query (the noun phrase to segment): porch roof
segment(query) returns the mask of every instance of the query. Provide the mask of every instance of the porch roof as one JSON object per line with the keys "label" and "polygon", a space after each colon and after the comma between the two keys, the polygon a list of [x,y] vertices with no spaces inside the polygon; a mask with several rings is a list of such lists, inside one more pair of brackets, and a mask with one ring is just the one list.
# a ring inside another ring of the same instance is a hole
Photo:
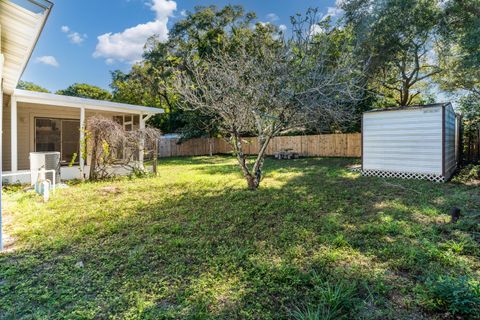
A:
{"label": "porch roof", "polygon": [[15,89],[13,96],[14,99],[18,102],[47,105],[51,106],[79,108],[83,108],[91,110],[105,111],[125,113],[144,114],[159,114],[164,113],[164,109],[157,108],[134,105],[114,102],[83,98],[66,96],[48,93],[37,92]]}
{"label": "porch roof", "polygon": [[30,57],[50,12],[53,4],[47,0],[0,0],[0,53],[4,54],[3,83],[4,91],[9,94],[13,92],[24,69]]}

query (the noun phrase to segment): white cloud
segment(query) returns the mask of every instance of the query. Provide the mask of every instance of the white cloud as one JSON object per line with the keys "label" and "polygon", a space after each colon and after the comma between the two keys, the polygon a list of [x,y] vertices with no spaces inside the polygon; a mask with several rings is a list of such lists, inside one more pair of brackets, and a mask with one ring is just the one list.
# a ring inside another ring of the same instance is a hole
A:
{"label": "white cloud", "polygon": [[281,24],[280,26],[279,24],[279,29],[281,32],[285,32],[287,30],[287,26],[283,24]]}
{"label": "white cloud", "polygon": [[51,66],[55,67],[59,67],[59,63],[58,62],[54,56],[40,56],[42,57],[37,57],[35,60],[36,63],[40,63]]}
{"label": "white cloud", "polygon": [[320,25],[316,24],[315,24],[310,27],[310,36],[314,36],[324,32],[324,30]]}
{"label": "white cloud", "polygon": [[76,44],[80,44],[86,40],[87,36],[86,34],[81,34],[77,32],[71,31],[70,27],[66,26],[62,26],[61,29],[62,32],[67,34],[67,36],[71,43]]}
{"label": "white cloud", "polygon": [[267,13],[266,19],[271,22],[274,22],[279,20],[279,18],[277,14],[273,13],[269,13],[268,15]]}
{"label": "white cloud", "polygon": [[344,11],[341,9],[337,7],[328,7],[327,10],[327,15],[331,16],[332,18],[337,17],[342,15]]}
{"label": "white cloud", "polygon": [[85,34],[80,34],[77,32],[73,32],[69,34],[68,33],[68,37],[72,43],[77,44],[79,44],[83,42],[87,37],[87,35]]}
{"label": "white cloud", "polygon": [[327,8],[327,12],[323,19],[327,18],[329,15],[332,19],[340,17],[344,14],[344,10],[340,8],[342,5],[344,0],[336,0],[335,2],[335,6],[333,7],[329,7]]}
{"label": "white cloud", "polygon": [[167,26],[168,20],[173,14],[177,7],[176,2],[171,0],[153,0],[150,4],[151,10],[155,12],[156,16],[155,20],[132,27],[128,28],[121,32],[115,33],[111,32],[98,36],[98,41],[95,52],[92,54],[96,58],[105,58],[107,63],[113,63],[116,61],[131,63],[135,63],[141,59],[146,41],[151,37],[156,35],[160,41],[166,41],[168,38],[168,30]]}
{"label": "white cloud", "polygon": [[187,17],[188,14],[186,10],[182,10],[180,13],[181,16],[183,17]]}

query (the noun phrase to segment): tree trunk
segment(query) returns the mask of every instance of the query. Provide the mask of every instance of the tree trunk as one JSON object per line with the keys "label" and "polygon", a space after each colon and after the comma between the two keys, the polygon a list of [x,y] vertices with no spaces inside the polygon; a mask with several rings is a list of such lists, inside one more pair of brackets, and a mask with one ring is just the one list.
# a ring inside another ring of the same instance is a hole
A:
{"label": "tree trunk", "polygon": [[91,157],[90,170],[89,178],[92,180],[96,180],[98,178],[96,173],[97,169],[97,157],[98,143],[99,137],[98,139],[98,134],[97,132],[93,132],[94,136],[92,148],[92,153]]}
{"label": "tree trunk", "polygon": [[253,191],[257,189],[259,185],[259,184],[255,177],[254,177],[250,174],[246,176],[245,176],[247,183],[248,189]]}
{"label": "tree trunk", "polygon": [[230,144],[232,145],[235,155],[236,153],[238,163],[242,171],[243,175],[247,182],[248,189],[253,190],[254,190],[258,188],[258,183],[257,183],[255,178],[250,172],[248,168],[246,156],[243,152],[241,137],[237,134],[235,134],[231,139]]}
{"label": "tree trunk", "polygon": [[408,84],[404,84],[402,90],[403,92],[401,96],[400,106],[407,106],[409,101],[410,95]]}
{"label": "tree trunk", "polygon": [[268,136],[263,138],[259,138],[259,142],[261,143],[261,146],[255,162],[253,168],[253,173],[258,187],[262,178],[262,170],[264,162],[265,154],[272,137]]}
{"label": "tree trunk", "polygon": [[249,169],[248,168],[246,156],[242,153],[239,153],[237,156],[238,163],[247,182],[247,185],[250,190],[254,190],[258,188],[259,184],[259,181],[251,174]]}
{"label": "tree trunk", "polygon": [[247,164],[247,160],[246,156],[243,152],[241,141],[239,136],[234,136],[230,142],[236,155],[237,155],[237,160],[244,176],[247,182],[248,189],[252,190],[256,190],[259,186],[262,178],[262,169],[265,155],[268,145],[272,138],[270,135],[264,138],[258,138],[261,146],[258,154],[254,164],[253,163],[252,171],[250,171]]}
{"label": "tree trunk", "polygon": [[158,145],[159,141],[156,139],[155,138],[154,143],[153,158],[153,162],[152,171],[155,176],[157,175],[158,156]]}

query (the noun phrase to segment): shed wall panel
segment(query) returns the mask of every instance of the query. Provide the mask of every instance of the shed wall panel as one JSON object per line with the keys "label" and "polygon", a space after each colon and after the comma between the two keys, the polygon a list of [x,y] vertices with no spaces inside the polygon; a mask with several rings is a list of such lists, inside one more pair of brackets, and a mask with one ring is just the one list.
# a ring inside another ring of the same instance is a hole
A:
{"label": "shed wall panel", "polygon": [[451,106],[447,106],[445,110],[445,163],[445,176],[448,180],[453,173],[456,169],[457,164],[456,161],[456,116],[454,111]]}
{"label": "shed wall panel", "polygon": [[363,119],[363,170],[378,170],[442,175],[442,107],[430,107],[417,109],[379,112],[365,113]]}

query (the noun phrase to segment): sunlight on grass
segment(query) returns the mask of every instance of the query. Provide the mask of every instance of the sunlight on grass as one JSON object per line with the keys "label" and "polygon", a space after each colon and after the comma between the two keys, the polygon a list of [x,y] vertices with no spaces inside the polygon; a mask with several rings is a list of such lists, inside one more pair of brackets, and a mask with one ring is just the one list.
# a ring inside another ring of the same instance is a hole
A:
{"label": "sunlight on grass", "polygon": [[213,315],[219,315],[238,308],[238,306],[245,293],[244,285],[240,281],[238,276],[230,276],[223,274],[204,273],[192,281],[190,286],[187,290],[190,296],[190,300],[200,307],[197,311],[199,314],[204,313],[209,313]]}
{"label": "sunlight on grass", "polygon": [[[7,253],[0,255],[0,306],[0,318],[55,318],[198,319],[285,319],[310,313],[366,319],[404,319],[421,318],[427,311],[440,315],[451,306],[443,302],[432,311],[431,301],[436,301],[436,291],[429,289],[428,281],[444,276],[474,278],[480,277],[479,221],[465,217],[456,225],[448,223],[448,210],[454,205],[471,212],[479,211],[478,190],[472,187],[416,181],[390,180],[362,177],[345,169],[356,160],[344,159],[301,159],[286,161],[267,159],[264,170],[265,177],[258,191],[249,191],[234,158],[219,156],[165,159],[160,160],[158,177],[122,178],[109,181],[80,183],[55,192],[48,204],[33,193],[9,188],[4,196],[5,232],[13,238]],[[452,278],[453,289],[464,290],[467,296],[472,294],[463,282]]]}

